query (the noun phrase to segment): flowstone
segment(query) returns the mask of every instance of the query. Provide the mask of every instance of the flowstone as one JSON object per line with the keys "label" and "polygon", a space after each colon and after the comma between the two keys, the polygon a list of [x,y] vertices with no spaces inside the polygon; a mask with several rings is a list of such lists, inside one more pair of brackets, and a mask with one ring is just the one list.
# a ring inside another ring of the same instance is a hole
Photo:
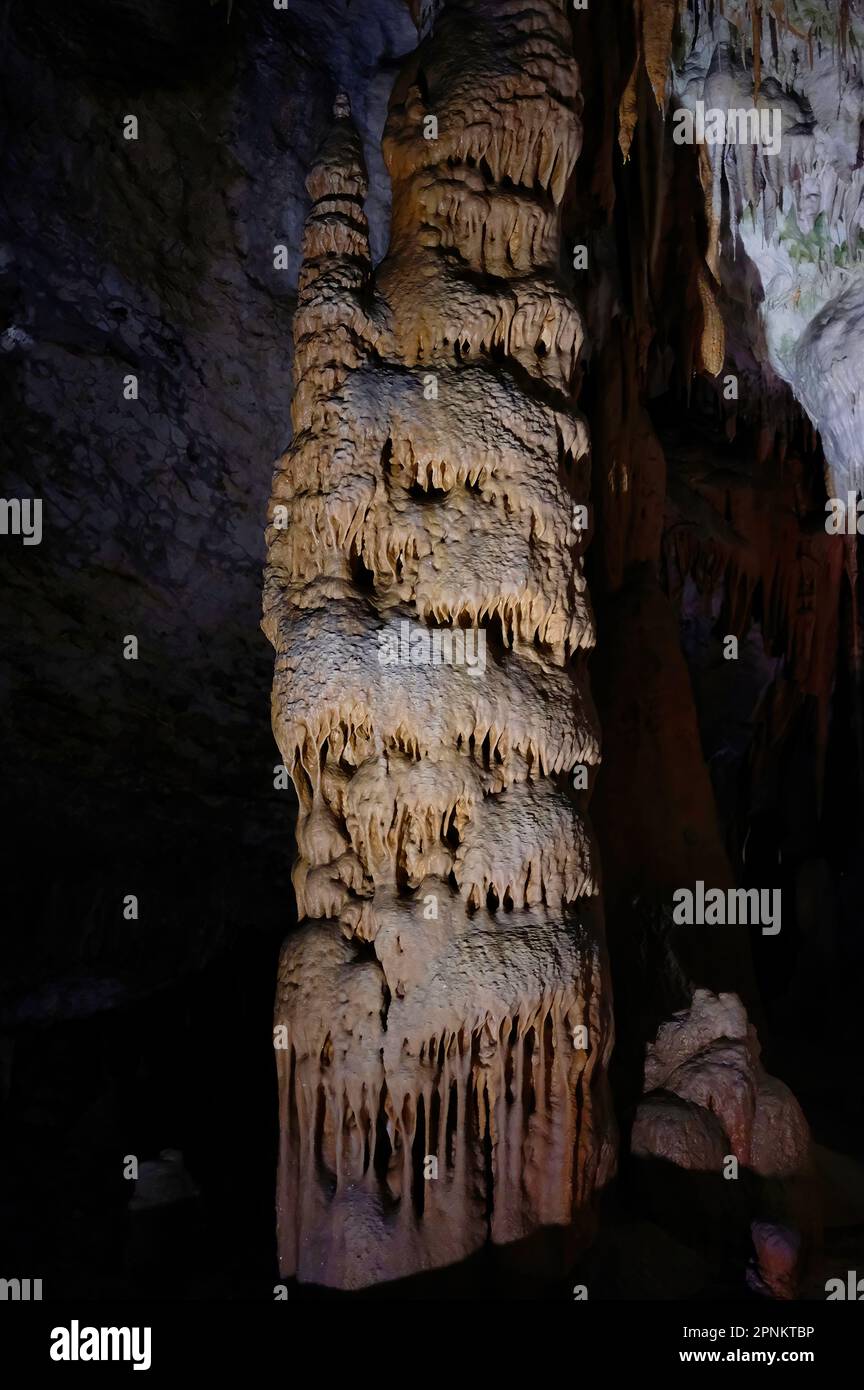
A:
{"label": "flowstone", "polygon": [[[294,440],[274,476],[263,626],[276,651],[273,727],[300,801],[294,879],[302,925],[282,950],[276,1013],[280,1094],[279,1249],[282,1274],[334,1287],[355,1288],[459,1261],[486,1243],[508,1244],[549,1226],[588,1230],[592,1197],[613,1172],[614,1132],[605,1092],[612,1025],[594,848],[570,775],[600,757],[584,662],[595,635],[582,569],[585,535],[573,509],[587,502],[587,432],[573,402],[583,330],[560,276],[560,205],[581,144],[579,79],[563,0],[453,0],[403,71],[394,91],[383,145],[394,188],[391,250],[373,277],[365,214],[366,167],[344,100],[307,184],[311,195],[295,329]],[[404,627],[450,633],[475,629],[484,662],[459,663],[469,643],[436,644],[451,660],[382,660],[382,634]]]}

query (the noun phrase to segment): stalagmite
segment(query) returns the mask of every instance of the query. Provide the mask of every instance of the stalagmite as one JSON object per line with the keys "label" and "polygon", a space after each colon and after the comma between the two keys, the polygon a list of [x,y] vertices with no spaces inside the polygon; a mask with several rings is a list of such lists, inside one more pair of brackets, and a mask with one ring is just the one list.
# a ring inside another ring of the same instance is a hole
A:
{"label": "stalagmite", "polygon": [[763,1177],[788,1177],[807,1171],[810,1163],[810,1137],[807,1123],[792,1093],[780,1080],[767,1074],[761,1064],[758,1038],[737,995],[695,990],[689,1006],[661,1025],[656,1039],[646,1050],[643,1099],[637,1114],[632,1139],[634,1153],[665,1159],[684,1167],[719,1170],[728,1154]]}
{"label": "stalagmite", "polygon": [[587,498],[587,432],[574,407],[582,323],[560,277],[560,205],[581,146],[579,83],[564,0],[451,0],[396,83],[383,144],[394,188],[390,253],[373,278],[363,206],[366,185],[361,149],[344,102],[307,183],[311,198],[296,319],[295,441],[277,467],[273,491],[263,626],[276,650],[273,728],[299,797],[295,885],[302,924],[283,947],[275,1012],[280,1093],[279,1256],[283,1275],[350,1289],[454,1263],[486,1244],[509,1244],[549,1226],[566,1228],[574,1245],[589,1230],[592,1196],[611,1177],[615,1146],[605,1086],[612,1031],[595,853],[570,774],[600,757],[584,664],[594,629],[582,571],[585,531],[574,519]]}

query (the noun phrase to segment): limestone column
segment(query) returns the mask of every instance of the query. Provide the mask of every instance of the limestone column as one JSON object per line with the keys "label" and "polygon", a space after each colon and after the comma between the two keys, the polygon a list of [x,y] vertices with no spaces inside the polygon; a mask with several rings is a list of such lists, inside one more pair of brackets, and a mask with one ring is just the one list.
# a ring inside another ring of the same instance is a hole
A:
{"label": "limestone column", "polygon": [[344,101],[307,184],[311,198],[295,327],[294,442],[277,467],[271,505],[264,627],[276,651],[273,729],[300,799],[294,884],[302,923],[282,949],[276,1010],[281,1137],[277,1211],[282,1274],[349,1289],[456,1262],[488,1242],[507,1244],[548,1226],[578,1229],[615,1160],[605,1089],[612,1030],[596,860],[580,791],[600,755],[584,663],[595,633],[582,570],[588,439],[573,400],[583,331],[563,275],[559,209],[581,146],[579,81],[564,0],[452,0],[404,69],[394,91],[383,144],[394,191],[388,258],[372,273],[363,203],[367,185],[362,153]]}

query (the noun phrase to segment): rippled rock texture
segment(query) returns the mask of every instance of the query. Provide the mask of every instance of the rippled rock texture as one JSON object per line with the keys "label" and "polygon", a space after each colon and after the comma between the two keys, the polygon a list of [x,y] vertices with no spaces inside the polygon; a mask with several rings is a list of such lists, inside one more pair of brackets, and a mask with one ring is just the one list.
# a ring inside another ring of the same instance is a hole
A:
{"label": "rippled rock texture", "polygon": [[[373,278],[363,206],[367,175],[345,102],[307,183],[314,204],[306,227],[295,333],[294,443],[276,470],[263,624],[277,651],[273,699],[274,731],[300,800],[295,885],[304,926],[283,950],[276,1016],[281,1097],[280,1256],[283,1272],[321,1283],[353,1288],[458,1261],[484,1245],[512,1243],[546,1226],[577,1227],[611,1173],[615,1148],[604,1077],[613,1039],[593,848],[571,775],[599,758],[583,655],[595,639],[582,571],[580,503],[587,518],[586,429],[573,406],[582,324],[558,277],[560,206],[582,142],[578,75],[563,5],[463,0],[449,6],[397,80],[383,141],[394,192],[390,251]],[[423,647],[444,636],[472,647],[440,662]],[[408,659],[389,639],[411,633]]]}

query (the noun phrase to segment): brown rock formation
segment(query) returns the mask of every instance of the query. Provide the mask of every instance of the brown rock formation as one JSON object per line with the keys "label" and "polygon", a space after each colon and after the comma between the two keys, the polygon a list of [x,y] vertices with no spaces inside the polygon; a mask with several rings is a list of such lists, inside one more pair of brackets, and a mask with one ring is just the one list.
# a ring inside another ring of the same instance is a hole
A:
{"label": "brown rock formation", "polygon": [[747,1271],[747,1283],[754,1292],[770,1298],[786,1300],[795,1298],[798,1292],[799,1263],[801,1242],[799,1234],[791,1228],[769,1222],[753,1222],[751,1232],[756,1255]]}
{"label": "brown rock formation", "polygon": [[741,1165],[764,1177],[790,1178],[810,1170],[810,1138],[807,1123],[791,1091],[781,1081],[768,1075],[761,1066],[757,1036],[739,999],[733,994],[714,995],[702,989],[695,991],[690,1008],[663,1025],[647,1051],[644,1083],[646,1096],[639,1109],[633,1131],[633,1152],[664,1159],[683,1167],[718,1171],[726,1155],[733,1155]]}
{"label": "brown rock formation", "polygon": [[583,665],[594,631],[580,561],[585,534],[574,505],[587,500],[586,431],[573,406],[582,324],[559,278],[560,204],[581,145],[579,82],[563,0],[452,0],[396,84],[384,144],[394,188],[391,251],[373,279],[363,211],[365,176],[360,146],[344,106],[308,182],[311,198],[296,323],[295,439],[274,477],[264,627],[277,652],[273,705],[275,735],[301,801],[295,883],[303,926],[283,947],[276,1014],[282,1133],[278,1198],[280,1269],[307,1281],[353,1288],[457,1261],[489,1240],[504,1245],[549,1225],[575,1229],[614,1164],[604,1079],[612,1038],[595,862],[585,821],[569,786],[573,767],[597,763],[597,738]]}

